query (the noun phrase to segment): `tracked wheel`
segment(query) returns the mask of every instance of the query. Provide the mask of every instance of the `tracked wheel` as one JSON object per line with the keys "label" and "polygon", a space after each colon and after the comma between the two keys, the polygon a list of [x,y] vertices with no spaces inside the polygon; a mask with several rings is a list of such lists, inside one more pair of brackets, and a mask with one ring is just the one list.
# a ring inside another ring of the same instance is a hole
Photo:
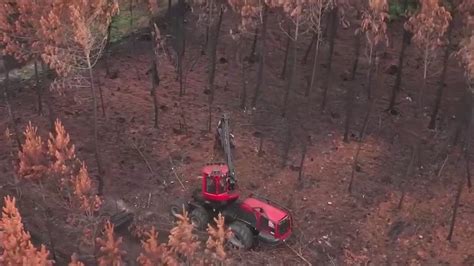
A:
{"label": "tracked wheel", "polygon": [[239,249],[243,249],[247,250],[251,248],[253,246],[254,242],[254,236],[252,232],[248,226],[243,223],[239,221],[236,221],[230,224],[230,228],[233,234],[231,238],[229,240],[229,244],[234,248]]}
{"label": "tracked wheel", "polygon": [[203,208],[196,208],[192,210],[190,214],[190,219],[191,223],[195,226],[196,229],[200,230],[204,230],[209,222],[209,215],[207,211]]}

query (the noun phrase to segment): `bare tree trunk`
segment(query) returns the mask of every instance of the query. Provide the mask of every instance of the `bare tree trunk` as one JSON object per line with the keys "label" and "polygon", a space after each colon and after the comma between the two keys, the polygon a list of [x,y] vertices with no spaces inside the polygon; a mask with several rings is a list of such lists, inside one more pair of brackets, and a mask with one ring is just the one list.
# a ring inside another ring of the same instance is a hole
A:
{"label": "bare tree trunk", "polygon": [[368,98],[370,101],[371,97],[371,92],[372,80],[373,62],[373,55],[374,49],[372,44],[369,44],[369,63],[367,77],[366,86]]}
{"label": "bare tree trunk", "polygon": [[469,122],[469,114],[473,104],[471,100],[471,94],[470,92],[467,88],[464,93],[464,97],[461,98],[461,103],[459,103],[459,108],[457,112],[457,117],[458,117],[453,139],[452,145],[457,145],[461,136],[461,134],[464,128]]}
{"label": "bare tree trunk", "polygon": [[97,83],[98,81],[99,97],[100,95],[101,106],[102,114],[105,119],[106,115],[104,100],[102,86],[101,81],[99,76],[96,78],[98,79]]}
{"label": "bare tree trunk", "polygon": [[346,102],[346,115],[344,132],[344,136],[343,141],[347,143],[349,142],[349,138],[350,124],[351,126],[353,115],[352,117],[353,112],[354,98],[354,86],[353,86],[349,84],[347,91]]}
{"label": "bare tree trunk", "polygon": [[[133,28],[133,21],[134,23],[133,16],[133,0],[129,0],[129,4],[130,20],[130,28],[131,32]],[[136,43],[135,36],[134,38],[132,34],[132,56],[135,57],[136,49]],[[140,80],[140,76],[139,73],[138,68],[135,68],[137,80]]]}
{"label": "bare tree trunk", "polygon": [[[256,27],[254,35],[254,38],[252,43],[251,50],[249,56],[249,61],[255,60],[254,59],[256,55],[256,45],[257,43],[259,30],[258,27]],[[265,11],[264,9],[264,14],[263,14],[265,17]],[[263,31],[263,27],[262,25],[262,29]],[[262,18],[265,19],[265,18],[266,17]],[[265,21],[264,22],[265,24]]]}
{"label": "bare tree trunk", "polygon": [[5,75],[3,95],[4,97],[6,107],[10,121],[13,132],[15,136],[15,140],[17,144],[20,151],[22,150],[22,148],[20,138],[20,133],[18,129],[14,113],[11,107],[11,106],[8,93],[9,85],[9,76],[10,70],[7,66],[6,70]]}
{"label": "bare tree trunk", "polygon": [[331,78],[330,78],[332,70],[332,66],[335,37],[336,37],[338,22],[338,8],[336,5],[331,11],[329,16],[330,22],[330,30],[331,28],[329,39],[329,47],[327,64],[327,68],[325,80],[322,87],[323,91],[323,94],[321,106],[321,111],[324,111],[326,106],[328,89],[330,85]]}
{"label": "bare tree trunk", "polygon": [[156,88],[159,86],[160,80],[158,73],[157,74],[158,70],[157,65],[155,59],[153,59],[152,62],[152,80],[151,95],[153,99],[154,107],[154,128],[158,128],[158,122],[159,108],[157,99]]}
{"label": "bare tree trunk", "polygon": [[209,114],[208,129],[211,133],[212,117],[212,105],[214,100],[215,86],[214,82],[215,78],[217,45],[218,44],[219,34],[221,27],[224,9],[222,5],[220,8],[218,20],[214,30],[212,31],[214,32],[213,37],[209,44],[209,66],[208,87],[210,92],[209,99]]}
{"label": "bare tree trunk", "polygon": [[288,159],[289,154],[291,147],[292,140],[293,138],[293,133],[292,135],[293,130],[291,126],[291,124],[288,118],[287,119],[287,124],[285,140],[284,141],[282,161],[282,167],[285,167],[286,163]]}
{"label": "bare tree trunk", "polygon": [[245,64],[245,60],[241,60],[241,67],[242,83],[241,102],[240,107],[245,110],[246,106],[247,94],[247,82]]}
{"label": "bare tree trunk", "polygon": [[[435,104],[433,110],[429,124],[428,129],[436,129],[436,121],[441,103],[443,92],[445,85],[447,71],[450,53],[452,48],[451,46],[451,42],[453,26],[453,18],[448,26],[447,35],[447,39],[448,43],[445,48],[443,58],[442,70],[436,94]],[[453,13],[453,17],[454,15],[456,13]]]}
{"label": "bare tree trunk", "polygon": [[171,12],[172,4],[172,0],[168,0],[168,8],[167,11],[169,15]]}
{"label": "bare tree trunk", "polygon": [[355,76],[357,71],[359,61],[361,45],[361,36],[360,32],[356,32],[354,35],[354,49],[355,53],[354,60],[351,71],[351,80],[355,80]]}
{"label": "bare tree trunk", "polygon": [[178,0],[178,13],[176,17],[176,28],[177,34],[176,42],[177,62],[177,70],[178,74],[177,79],[179,82],[180,89],[179,96],[183,96],[185,94],[185,90],[183,76],[183,69],[185,50],[185,27],[184,23],[185,13],[185,4],[184,0]]}
{"label": "bare tree trunk", "polygon": [[308,144],[304,143],[302,149],[302,154],[300,164],[299,171],[298,182],[300,187],[302,187],[303,181],[303,171],[304,163],[307,151],[307,145]]}
{"label": "bare tree trunk", "polygon": [[[404,63],[405,52],[410,40],[410,33],[403,26],[403,31],[402,44],[398,60],[398,67],[394,86],[393,86],[389,105],[388,110],[389,111],[393,110],[397,96],[397,94],[400,90],[400,89],[402,78]],[[403,11],[406,11],[408,8],[408,0],[404,0],[403,3]],[[402,25],[404,25],[406,18],[402,21]]]}
{"label": "bare tree trunk", "polygon": [[286,73],[289,54],[290,47],[291,43],[291,27],[290,23],[288,23],[287,30],[287,41],[285,51],[284,59],[284,63],[280,77],[282,78],[280,79],[285,79]]}
{"label": "bare tree trunk", "polygon": [[256,87],[254,92],[254,96],[252,100],[252,108],[256,108],[257,101],[259,96],[263,81],[263,75],[265,62],[266,48],[266,39],[267,25],[268,9],[266,5],[264,5],[263,10],[262,27],[262,31],[260,43],[259,48],[259,61],[257,73],[257,80]]}
{"label": "bare tree trunk", "polygon": [[104,60],[106,72],[106,76],[109,77],[110,77],[110,71],[109,60],[110,54],[109,54],[111,31],[112,26],[112,22],[110,22],[107,28],[107,36],[105,48],[104,52],[105,54]]}
{"label": "bare tree trunk", "polygon": [[295,32],[293,42],[293,50],[291,64],[291,69],[289,79],[287,83],[284,99],[282,114],[282,117],[285,117],[287,115],[287,111],[290,94],[290,92],[294,85],[295,75],[296,75],[297,59],[297,49],[299,30],[299,17],[297,17],[296,20]]}
{"label": "bare tree trunk", "polygon": [[457,213],[462,192],[464,186],[465,180],[464,178],[461,178],[461,180],[458,185],[456,194],[455,201],[453,206],[453,210],[450,227],[449,232],[447,238],[448,241],[451,241],[453,235],[455,224]]}
{"label": "bare tree trunk", "polygon": [[98,123],[97,106],[97,102],[96,89],[94,83],[94,79],[92,67],[90,60],[90,59],[87,55],[87,61],[89,72],[90,86],[93,102],[93,117],[94,123],[93,121],[94,127],[93,125],[94,131],[94,142],[96,162],[97,162],[99,174],[98,175],[98,195],[101,196],[103,195],[103,191],[104,185],[103,179],[104,169],[102,168],[101,159],[100,153],[98,145]]}
{"label": "bare tree trunk", "polygon": [[421,115],[423,118],[423,109],[424,103],[423,104],[424,93],[425,89],[426,91],[427,82],[428,62],[428,58],[429,52],[428,54],[428,49],[425,48],[424,59],[423,76],[422,83],[419,89],[418,95],[418,99],[417,108],[418,109],[415,113],[415,118],[419,116],[417,115]]}
{"label": "bare tree trunk", "polygon": [[41,87],[42,85],[40,81],[38,70],[37,60],[35,58],[34,63],[35,82],[35,87],[37,95],[38,105],[38,110],[37,108],[38,114],[38,115],[42,115],[43,114],[42,101],[42,89]]}
{"label": "bare tree trunk", "polygon": [[316,45],[314,58],[312,70],[311,80],[310,84],[305,93],[305,96],[309,96],[314,89],[314,87],[316,79],[316,75],[318,67],[318,60],[319,54],[320,42],[319,35],[316,35]]}
{"label": "bare tree trunk", "polygon": [[307,60],[317,38],[319,39],[318,33],[314,32],[311,39],[310,43],[307,48],[303,58],[301,62],[302,65],[306,65],[307,61]]}

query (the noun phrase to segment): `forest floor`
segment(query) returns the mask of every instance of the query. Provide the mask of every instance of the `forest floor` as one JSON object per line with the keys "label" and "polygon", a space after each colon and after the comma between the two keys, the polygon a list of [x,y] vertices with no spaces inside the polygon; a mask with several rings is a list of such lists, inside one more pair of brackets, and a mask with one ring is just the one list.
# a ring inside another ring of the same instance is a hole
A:
{"label": "forest floor", "polygon": [[[285,82],[279,78],[286,39],[272,16],[267,55],[266,82],[256,109],[240,109],[241,74],[234,60],[237,48],[250,52],[251,38],[242,44],[231,39],[228,33],[238,23],[233,14],[224,19],[219,46],[212,131],[208,133],[207,56],[200,56],[204,33],[192,17],[187,20],[186,66],[199,57],[194,69],[186,74],[186,94],[180,97],[174,64],[163,56],[159,67],[161,82],[157,92],[160,109],[158,130],[153,127],[153,104],[150,94],[150,78],[147,74],[150,64],[150,41],[145,38],[137,38],[134,45],[129,39],[114,46],[109,62],[116,77],[105,77],[105,69],[100,64],[95,72],[100,79],[107,114],[99,119],[99,145],[106,171],[104,196],[123,200],[137,215],[136,222],[146,226],[154,225],[165,233],[173,226],[167,208],[169,203],[180,197],[184,197],[200,184],[197,178],[203,165],[213,161],[214,127],[223,111],[230,113],[232,129],[236,139],[235,160],[238,181],[243,197],[251,192],[263,195],[287,205],[292,211],[295,222],[295,234],[289,244],[273,248],[259,247],[252,251],[232,254],[236,263],[246,265],[305,265],[297,253],[315,265],[336,265],[369,262],[373,265],[391,264],[430,265],[474,265],[474,223],[474,195],[466,189],[462,195],[453,241],[446,241],[457,185],[465,176],[464,160],[451,153],[439,176],[438,171],[445,160],[447,147],[457,120],[455,116],[464,88],[463,72],[454,59],[450,60],[447,86],[437,130],[427,131],[428,116],[413,117],[416,105],[408,97],[414,98],[421,74],[420,61],[416,49],[410,45],[396,117],[385,112],[395,76],[384,73],[375,94],[377,100],[362,147],[352,193],[347,192],[357,143],[353,137],[349,143],[342,142],[346,91],[352,85],[358,92],[351,129],[352,136],[358,135],[367,107],[364,85],[367,61],[362,54],[356,80],[348,81],[344,77],[353,59],[352,29],[339,30],[338,34],[326,112],[320,113],[321,92],[317,90],[309,97],[304,97],[304,90],[311,70],[312,60],[303,66],[298,64],[297,86],[290,94],[289,116],[281,118]],[[66,90],[64,96],[53,93],[53,110],[63,123],[77,149],[78,156],[85,160],[93,177],[97,177],[97,167],[94,158],[91,97],[87,89]],[[21,82],[12,91],[12,104],[18,124],[23,131],[29,120],[38,126],[43,139],[47,138],[48,118],[37,114],[35,93],[30,82]],[[16,154],[3,135],[0,141],[0,184],[11,183],[14,177],[11,153]],[[41,224],[35,205],[27,202],[28,192],[22,191],[19,207],[27,225]],[[423,139],[420,163],[412,174],[405,178],[405,172],[410,161],[411,149],[418,137]],[[387,50],[381,63],[384,67],[396,60],[399,48],[400,32],[393,34],[393,46]],[[131,263],[136,260],[140,243],[126,235],[124,245]],[[307,152],[301,185],[298,177],[303,141],[309,135],[313,141]],[[436,84],[434,75],[425,99],[427,114],[431,110]],[[253,94],[257,67],[253,64],[247,74],[249,95]],[[3,101],[0,107],[0,130],[4,131],[9,123]],[[292,138],[288,159],[284,163],[282,158],[289,126]],[[256,154],[259,141],[256,132],[264,133],[263,156]],[[298,62],[310,41],[308,35],[300,44]],[[65,240],[59,228],[53,236],[59,247]],[[403,208],[397,208],[403,188],[406,192]],[[320,78],[324,76],[325,56],[321,56]],[[15,191],[2,184],[1,196]],[[320,55],[326,55],[328,49],[324,44]],[[184,185],[184,191],[175,174],[179,176]]]}

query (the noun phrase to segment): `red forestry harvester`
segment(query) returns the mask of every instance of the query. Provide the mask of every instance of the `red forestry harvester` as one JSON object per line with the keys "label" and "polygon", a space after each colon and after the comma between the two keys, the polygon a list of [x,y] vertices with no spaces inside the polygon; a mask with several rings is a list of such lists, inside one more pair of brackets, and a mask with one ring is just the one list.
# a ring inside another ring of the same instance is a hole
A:
{"label": "red forestry harvester", "polygon": [[[230,132],[228,116],[224,114],[218,125],[216,135],[216,144],[222,147],[225,155],[226,163],[215,163],[204,166],[202,170],[202,186],[193,192],[192,199],[187,202],[184,207],[190,214],[190,220],[198,230],[204,230],[213,219],[220,213],[225,217],[225,220],[233,233],[233,237],[229,240],[230,244],[237,248],[249,249],[255,244],[255,240],[259,239],[265,242],[275,244],[284,241],[289,238],[292,233],[292,218],[289,210],[282,206],[274,202],[259,196],[252,195],[244,200],[239,199],[236,182],[235,171],[232,159],[231,149],[234,146],[232,142],[233,137]],[[171,213],[175,217],[182,212],[183,206],[174,203],[171,207]]]}

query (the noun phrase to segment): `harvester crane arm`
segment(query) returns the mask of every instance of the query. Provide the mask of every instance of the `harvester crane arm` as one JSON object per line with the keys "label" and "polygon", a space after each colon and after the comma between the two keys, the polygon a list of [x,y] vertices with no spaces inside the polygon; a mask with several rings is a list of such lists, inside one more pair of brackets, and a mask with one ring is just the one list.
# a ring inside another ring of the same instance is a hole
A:
{"label": "harvester crane arm", "polygon": [[231,148],[231,136],[229,122],[229,118],[227,114],[224,114],[218,124],[217,131],[219,141],[223,149],[226,162],[229,169],[229,180],[230,188],[232,191],[235,187],[236,182],[235,169],[233,162]]}

